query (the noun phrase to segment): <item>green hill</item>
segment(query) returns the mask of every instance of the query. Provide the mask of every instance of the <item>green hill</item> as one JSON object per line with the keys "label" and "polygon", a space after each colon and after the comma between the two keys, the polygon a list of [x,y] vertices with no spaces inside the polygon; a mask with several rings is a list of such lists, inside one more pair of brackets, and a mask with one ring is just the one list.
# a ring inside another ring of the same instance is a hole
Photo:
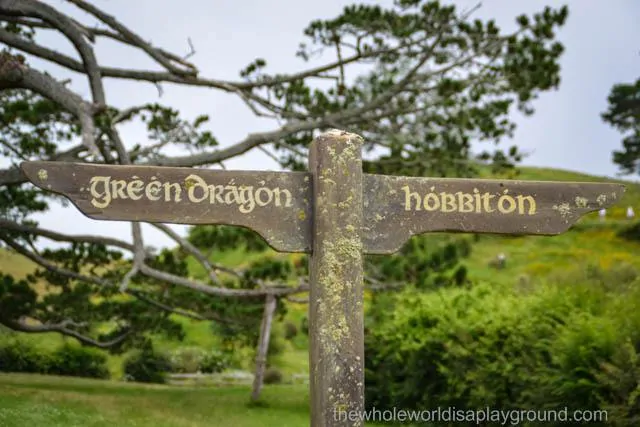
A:
{"label": "green hill", "polygon": [[[640,268],[640,243],[620,238],[617,234],[620,230],[632,224],[625,216],[628,205],[640,214],[640,184],[630,181],[609,179],[576,172],[545,168],[526,167],[521,169],[517,179],[528,180],[553,181],[603,182],[622,183],[626,185],[626,191],[620,202],[608,210],[605,222],[599,219],[597,212],[590,213],[583,218],[567,232],[557,236],[518,236],[482,235],[474,246],[470,257],[466,262],[470,272],[470,278],[499,283],[535,282],[548,279],[550,275],[567,269],[589,264],[607,268],[614,264],[624,262]],[[487,268],[489,261],[495,258],[499,253],[504,253],[507,260],[505,268],[500,270]]]}

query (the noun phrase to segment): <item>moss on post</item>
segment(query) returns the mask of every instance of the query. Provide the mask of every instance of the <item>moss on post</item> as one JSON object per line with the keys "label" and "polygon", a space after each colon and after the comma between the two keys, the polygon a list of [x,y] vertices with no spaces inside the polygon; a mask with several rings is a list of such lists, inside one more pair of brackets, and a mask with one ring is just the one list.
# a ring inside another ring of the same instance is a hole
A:
{"label": "moss on post", "polygon": [[311,290],[309,310],[311,349],[310,353],[311,427],[344,426],[362,426],[362,421],[355,421],[348,414],[364,410],[363,274],[361,233],[363,214],[361,136],[337,130],[332,130],[321,135],[313,141],[310,152],[309,167],[313,177],[313,192],[314,196],[312,256],[310,262]]}

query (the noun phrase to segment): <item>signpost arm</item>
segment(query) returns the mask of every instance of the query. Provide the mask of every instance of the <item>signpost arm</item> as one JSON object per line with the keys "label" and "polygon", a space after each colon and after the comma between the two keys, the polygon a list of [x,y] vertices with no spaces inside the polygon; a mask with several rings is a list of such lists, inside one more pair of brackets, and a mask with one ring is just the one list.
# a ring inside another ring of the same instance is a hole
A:
{"label": "signpost arm", "polygon": [[363,210],[362,138],[355,134],[334,130],[318,136],[312,143],[309,156],[309,166],[312,177],[313,199],[313,231],[312,254],[310,260],[310,299],[309,310],[311,417],[311,427],[346,426],[362,425],[347,414],[351,411],[364,411],[364,357],[362,233]]}

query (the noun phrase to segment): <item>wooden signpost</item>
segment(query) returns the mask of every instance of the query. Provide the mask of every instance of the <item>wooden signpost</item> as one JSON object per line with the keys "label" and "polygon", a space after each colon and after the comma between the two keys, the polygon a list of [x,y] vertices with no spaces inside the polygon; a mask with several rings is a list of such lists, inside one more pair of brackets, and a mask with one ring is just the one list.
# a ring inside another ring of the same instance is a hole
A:
{"label": "wooden signpost", "polygon": [[276,251],[310,253],[310,359],[311,425],[315,427],[362,425],[349,417],[336,417],[336,413],[362,413],[364,407],[363,254],[389,254],[395,252],[413,235],[436,231],[553,235],[564,232],[584,214],[611,206],[621,197],[625,187],[619,184],[423,178],[362,174],[362,138],[354,134],[333,130],[319,136],[312,142],[309,158],[309,172],[216,171],[199,169],[139,166],[118,166],[53,162],[25,162],[21,166],[28,179],[41,188],[65,195],[86,215],[95,219],[190,224],[226,224],[246,227],[258,232]]}

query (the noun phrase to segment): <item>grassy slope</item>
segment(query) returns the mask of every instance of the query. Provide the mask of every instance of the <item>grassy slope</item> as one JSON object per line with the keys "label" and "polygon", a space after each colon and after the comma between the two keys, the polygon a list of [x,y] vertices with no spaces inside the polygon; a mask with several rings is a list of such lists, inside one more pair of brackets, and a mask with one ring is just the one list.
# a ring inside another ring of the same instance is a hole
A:
{"label": "grassy slope", "polygon": [[[640,251],[640,244],[622,239],[616,236],[617,231],[631,223],[626,218],[626,207],[631,206],[640,214],[640,184],[597,177],[575,172],[543,168],[522,168],[518,179],[528,180],[621,182],[626,184],[626,191],[619,203],[607,210],[607,218],[604,223],[599,220],[597,212],[589,213],[567,232],[556,236],[524,236],[520,237],[491,235],[482,235],[479,241],[473,247],[471,257],[464,263],[468,266],[471,278],[499,283],[514,283],[520,276],[530,281],[545,280],[556,271],[588,264],[598,265],[605,268],[617,263],[625,262],[640,268],[640,256],[635,255]],[[489,269],[486,264],[502,252],[507,256],[507,267],[502,270]]]}
{"label": "grassy slope", "polygon": [[255,426],[294,427],[308,425],[308,392],[304,386],[273,386],[265,388],[264,399],[270,403],[264,407],[251,407],[247,405],[249,389],[244,387],[186,389],[163,386],[152,386],[71,378],[50,377],[10,374],[0,374],[0,427],[40,426],[57,427],[200,427],[208,426],[229,427],[251,427]]}
{"label": "grassy slope", "polygon": [[[166,387],[145,387],[136,385],[14,375],[0,375],[0,426],[32,425],[99,426],[112,424],[125,426],[180,426],[307,425],[308,392],[304,386],[266,386],[264,397],[270,408],[248,408],[246,404],[249,393],[248,388],[200,389],[173,389]],[[640,213],[640,185],[626,182],[628,190],[618,205],[608,211],[607,221],[601,224],[596,213],[589,214],[567,233],[557,236],[533,236],[519,237],[483,235],[473,248],[472,255],[465,262],[473,279],[508,285],[517,283],[519,277],[527,277],[529,281],[544,280],[556,271],[589,263],[606,267],[617,262],[627,262],[640,268],[639,243],[625,241],[616,236],[616,231],[629,223],[624,217],[627,206],[632,206]],[[523,168],[519,179],[535,180],[588,181],[608,181],[607,179],[566,171],[538,168]],[[303,372],[308,369],[307,351],[291,347],[275,360],[285,374]],[[209,347],[216,343],[206,323],[184,320],[188,333],[186,344]],[[19,257],[0,251],[0,270],[20,276],[31,270],[33,264]],[[221,255],[217,261],[232,264],[246,263],[248,259],[238,250]],[[502,270],[488,269],[487,262],[501,252],[507,254],[507,267]],[[298,324],[307,306],[291,304],[288,318]],[[62,339],[56,335],[27,337],[47,346],[57,345]],[[185,343],[160,341],[161,347],[171,348]],[[119,373],[120,359],[113,358],[112,366],[114,373]]]}

